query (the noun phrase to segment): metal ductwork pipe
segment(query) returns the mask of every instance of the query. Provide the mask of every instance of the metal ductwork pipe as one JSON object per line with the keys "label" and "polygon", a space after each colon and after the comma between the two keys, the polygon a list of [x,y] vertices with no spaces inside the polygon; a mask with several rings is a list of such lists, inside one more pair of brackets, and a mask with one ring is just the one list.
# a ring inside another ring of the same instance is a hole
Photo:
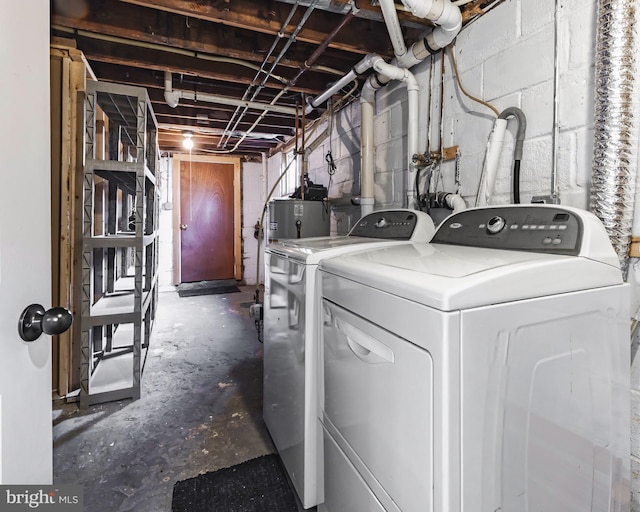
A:
{"label": "metal ductwork pipe", "polygon": [[590,208],[603,222],[620,260],[625,278],[628,270],[628,254],[631,242],[638,163],[638,149],[640,92],[637,79],[639,71],[640,43],[638,20],[639,9],[636,0],[599,0],[596,43],[595,82],[596,92],[594,134],[594,146]]}

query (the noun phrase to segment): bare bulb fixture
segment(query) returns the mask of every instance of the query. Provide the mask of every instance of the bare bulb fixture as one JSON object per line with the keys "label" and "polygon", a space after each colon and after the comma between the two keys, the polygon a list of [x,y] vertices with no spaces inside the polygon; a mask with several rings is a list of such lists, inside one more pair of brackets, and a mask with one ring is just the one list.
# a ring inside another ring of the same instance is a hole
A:
{"label": "bare bulb fixture", "polygon": [[193,138],[193,133],[191,132],[183,132],[183,135],[184,139],[182,144],[185,149],[190,150],[192,149],[194,145]]}

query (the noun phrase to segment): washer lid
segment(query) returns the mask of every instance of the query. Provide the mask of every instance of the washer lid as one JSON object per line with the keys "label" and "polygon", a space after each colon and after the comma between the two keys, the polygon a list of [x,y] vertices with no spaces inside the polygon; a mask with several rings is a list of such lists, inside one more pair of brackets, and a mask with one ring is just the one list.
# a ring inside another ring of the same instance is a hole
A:
{"label": "washer lid", "polygon": [[376,211],[361,218],[347,236],[290,239],[272,243],[267,246],[267,252],[274,253],[308,264],[317,264],[322,258],[330,256],[327,251],[341,252],[356,250],[355,246],[362,246],[361,249],[368,248],[365,244],[394,243],[414,241],[415,242],[427,242],[432,238],[435,228],[432,220],[429,215],[424,212],[407,209],[393,209]]}
{"label": "washer lid", "polygon": [[374,249],[323,260],[320,266],[322,270],[443,311],[449,311],[613,285],[623,284],[620,269],[615,266],[583,257],[520,251],[502,250],[443,244],[411,244]]}
{"label": "washer lid", "polygon": [[365,244],[370,244],[383,242],[387,242],[386,240],[371,238],[364,238],[345,236],[337,237],[324,237],[293,239],[272,243],[267,246],[267,252],[274,253],[299,261],[305,262],[309,264],[317,263],[332,251],[334,256],[340,253],[339,249],[350,250],[355,250],[355,247],[364,244],[364,248],[369,247]]}

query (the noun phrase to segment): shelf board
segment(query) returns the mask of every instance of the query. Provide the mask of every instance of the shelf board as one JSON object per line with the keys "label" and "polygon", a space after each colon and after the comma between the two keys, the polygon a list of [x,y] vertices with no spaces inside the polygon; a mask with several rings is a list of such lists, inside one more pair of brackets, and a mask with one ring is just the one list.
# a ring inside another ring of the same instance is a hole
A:
{"label": "shelf board", "polygon": [[[98,364],[89,382],[89,391],[90,395],[101,393],[108,393],[133,388],[133,352],[128,352],[110,357],[101,360]],[[121,324],[116,331],[113,337],[113,345],[117,347],[123,347],[129,345],[133,345],[133,325],[130,324],[126,325]],[[141,348],[141,366],[140,371],[143,372],[146,359],[146,353],[148,349]]]}
{"label": "shelf board", "polygon": [[90,316],[82,318],[82,328],[85,329],[95,326],[111,324],[133,323],[137,321],[142,322],[151,302],[155,286],[157,286],[157,276],[153,276],[150,289],[143,291],[140,314],[135,312],[134,276],[127,276],[118,280],[114,285],[114,292],[102,297],[92,306]]}
{"label": "shelf board", "polygon": [[[89,238],[85,238],[83,242],[83,250],[97,249],[102,248],[134,248],[140,245],[140,239],[135,237],[135,233],[122,233],[115,235],[105,235],[93,236]],[[152,244],[157,237],[157,231],[151,234],[143,235],[142,242],[142,246],[146,247]]]}
{"label": "shelf board", "polygon": [[101,298],[92,306],[89,318],[83,318],[83,326],[86,320],[89,326],[93,326],[117,323],[133,323],[141,315],[134,313],[134,293],[131,291],[118,291],[112,294],[106,295]]}
{"label": "shelf board", "polygon": [[124,277],[121,277],[115,281],[114,286],[114,291],[119,292],[131,292],[132,294],[135,287],[135,276],[133,275],[134,269],[129,269],[130,274]]}
{"label": "shelf board", "polygon": [[123,234],[116,235],[106,235],[94,236],[90,238],[84,238],[83,249],[106,248],[117,248],[134,247],[139,244],[139,240],[135,238],[135,235]]}
{"label": "shelf board", "polygon": [[134,162],[111,160],[107,160],[87,159],[85,166],[86,170],[91,170],[95,173],[102,172],[123,173],[134,174],[147,172],[152,176],[153,176],[143,162]]}

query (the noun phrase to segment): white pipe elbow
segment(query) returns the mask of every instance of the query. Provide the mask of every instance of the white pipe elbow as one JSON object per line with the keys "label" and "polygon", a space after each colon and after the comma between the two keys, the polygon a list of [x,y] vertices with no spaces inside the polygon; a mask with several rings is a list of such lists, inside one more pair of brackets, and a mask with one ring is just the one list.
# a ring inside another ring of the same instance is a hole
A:
{"label": "white pipe elbow", "polygon": [[459,8],[448,2],[442,15],[438,20],[434,21],[438,26],[426,37],[427,43],[432,50],[436,50],[444,48],[449,45],[453,41],[460,31],[462,26],[462,17]]}
{"label": "white pipe elbow", "polygon": [[[435,52],[449,45],[455,38],[460,31],[462,26],[462,16],[459,8],[449,0],[402,0],[403,3],[415,16],[428,19],[434,22],[437,27],[425,38],[430,51]],[[423,60],[426,56],[421,48],[415,46],[408,52],[408,56],[403,56],[407,63],[411,62],[413,53],[415,58]]]}
{"label": "white pipe elbow", "polygon": [[164,94],[165,101],[169,107],[174,108],[178,106],[181,95],[179,91],[173,92],[165,91]]}
{"label": "white pipe elbow", "polygon": [[172,108],[177,107],[181,96],[179,92],[173,92],[172,87],[172,75],[170,71],[165,71],[164,78],[164,94],[165,102]]}
{"label": "white pipe elbow", "polygon": [[353,70],[359,75],[372,68],[373,67],[373,63],[376,58],[382,58],[377,55],[372,53],[366,55],[354,66]]}
{"label": "white pipe elbow", "polygon": [[379,58],[374,61],[373,68],[375,71],[387,77],[391,80],[398,80],[405,81],[407,74],[407,70],[398,67],[387,63],[381,58]]}
{"label": "white pipe elbow", "polygon": [[447,204],[453,211],[453,213],[457,213],[466,209],[467,207],[466,203],[460,195],[456,194],[449,194],[444,198]]}
{"label": "white pipe elbow", "polygon": [[403,5],[415,16],[421,18],[425,18],[432,19],[437,13],[433,11],[442,3],[442,0],[402,0]]}
{"label": "white pipe elbow", "polygon": [[460,9],[448,0],[444,1],[442,13],[438,18],[433,20],[435,24],[441,27],[448,32],[455,32],[456,34],[460,31],[462,24],[462,17]]}

